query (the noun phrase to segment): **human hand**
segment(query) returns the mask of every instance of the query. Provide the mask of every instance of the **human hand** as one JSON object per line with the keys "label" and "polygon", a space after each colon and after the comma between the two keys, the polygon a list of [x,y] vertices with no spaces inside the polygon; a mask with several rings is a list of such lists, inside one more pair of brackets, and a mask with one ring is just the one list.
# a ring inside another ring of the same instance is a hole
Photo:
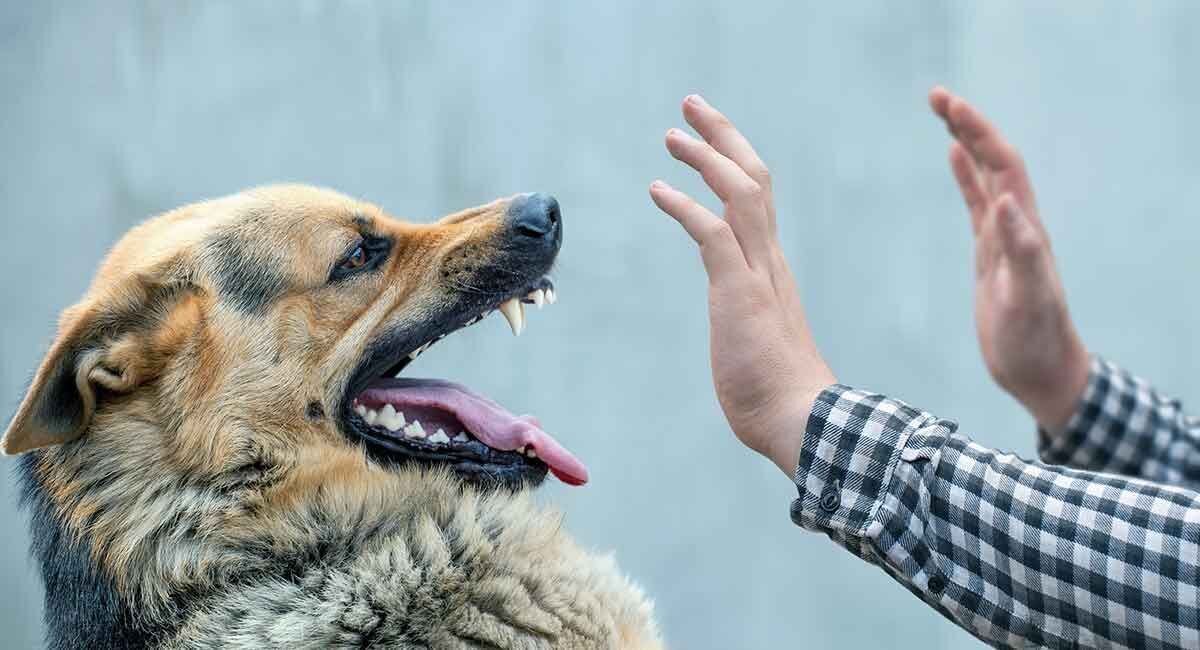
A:
{"label": "human hand", "polygon": [[1065,428],[1088,381],[1090,358],[1071,320],[1046,231],[1040,217],[1025,166],[1018,152],[976,108],[939,86],[931,91],[929,99],[933,111],[945,122],[955,140],[950,149],[950,164],[969,211],[976,245],[976,281],[975,308],[978,337],[987,368],[996,382],[1028,409],[1040,425],[1053,435]]}
{"label": "human hand", "polygon": [[778,241],[771,183],[767,169],[748,142],[720,112],[694,94],[683,101],[683,118],[703,137],[703,142],[675,128],[668,131],[665,144],[672,156],[697,170],[724,206],[724,220],[685,194],[658,180],[649,187],[655,205],[679,222],[698,245],[708,278],[711,365],[718,399],[732,429],[741,442],[772,460],[789,478],[796,468],[809,413],[818,394],[837,380],[819,354],[810,332],[795,284]]}

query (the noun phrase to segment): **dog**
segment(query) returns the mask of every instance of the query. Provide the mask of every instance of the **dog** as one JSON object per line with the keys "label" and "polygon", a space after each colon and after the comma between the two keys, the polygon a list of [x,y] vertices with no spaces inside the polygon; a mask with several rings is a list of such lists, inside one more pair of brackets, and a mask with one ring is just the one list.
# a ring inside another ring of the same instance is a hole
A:
{"label": "dog", "polygon": [[548,274],[562,244],[561,212],[555,199],[543,194],[519,195],[453,214],[431,224],[408,223],[334,191],[287,184],[262,188],[169,211],[134,228],[114,246],[82,300],[62,313],[57,335],[0,442],[5,454],[20,454],[19,475],[45,591],[46,640],[50,648],[316,648],[343,647],[456,648],[661,648],[650,600],[605,557],[582,550],[561,530],[561,516],[535,503],[530,493],[551,473],[570,485],[587,481],[587,469],[530,416],[514,416],[492,401],[447,381],[408,378],[402,371],[430,345],[496,311],[520,334],[526,305],[556,300]]}

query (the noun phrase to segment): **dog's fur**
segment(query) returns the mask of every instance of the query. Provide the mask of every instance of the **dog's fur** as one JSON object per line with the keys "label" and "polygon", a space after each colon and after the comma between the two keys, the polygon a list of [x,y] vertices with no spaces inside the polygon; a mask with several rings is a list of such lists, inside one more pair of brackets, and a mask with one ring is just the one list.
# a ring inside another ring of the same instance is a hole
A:
{"label": "dog's fur", "polygon": [[[337,425],[350,375],[368,347],[384,330],[434,317],[464,287],[488,274],[510,200],[501,200],[424,225],[400,222],[372,206],[329,191],[302,186],[276,186],[180,208],[133,228],[114,248],[82,301],[64,312],[57,336],[1,443],[6,453],[18,453],[35,550],[45,584],[47,640],[52,648],[168,647],[660,648],[648,601],[604,558],[581,551],[562,531],[559,516],[536,505],[526,490],[478,488],[444,467],[379,463]],[[330,269],[363,231],[388,238],[393,249],[381,267],[350,281],[330,282]]]}

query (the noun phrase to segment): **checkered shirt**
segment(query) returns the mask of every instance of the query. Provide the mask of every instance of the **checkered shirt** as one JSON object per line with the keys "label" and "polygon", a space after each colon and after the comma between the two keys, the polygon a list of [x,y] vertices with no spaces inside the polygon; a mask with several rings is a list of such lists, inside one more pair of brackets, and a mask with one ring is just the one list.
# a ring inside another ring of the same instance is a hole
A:
{"label": "checkered shirt", "polygon": [[949,619],[992,646],[1022,648],[1200,648],[1200,491],[1200,422],[1183,416],[1178,405],[1109,363],[1095,359],[1085,394],[1065,433],[1052,440],[1041,434],[1042,462],[1029,461],[979,445],[957,431],[957,425],[890,398],[837,384],[825,390],[813,405],[795,477],[800,496],[792,503],[792,519],[804,528],[825,533],[848,550],[879,567]]}

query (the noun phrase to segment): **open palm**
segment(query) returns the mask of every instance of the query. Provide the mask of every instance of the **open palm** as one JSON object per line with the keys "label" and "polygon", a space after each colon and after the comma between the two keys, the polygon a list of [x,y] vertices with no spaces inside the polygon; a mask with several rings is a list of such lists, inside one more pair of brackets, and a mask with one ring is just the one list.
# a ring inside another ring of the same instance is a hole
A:
{"label": "open palm", "polygon": [[1040,217],[1029,178],[1019,153],[977,109],[940,87],[931,91],[930,102],[935,113],[944,120],[955,139],[950,151],[950,164],[969,211],[976,247],[976,281],[975,310],[979,341],[986,365],[996,382],[1027,407],[1044,428],[1054,432],[1065,426],[1087,381],[1089,358],[1069,316],[1063,287],[1054,263],[1049,238]]}

